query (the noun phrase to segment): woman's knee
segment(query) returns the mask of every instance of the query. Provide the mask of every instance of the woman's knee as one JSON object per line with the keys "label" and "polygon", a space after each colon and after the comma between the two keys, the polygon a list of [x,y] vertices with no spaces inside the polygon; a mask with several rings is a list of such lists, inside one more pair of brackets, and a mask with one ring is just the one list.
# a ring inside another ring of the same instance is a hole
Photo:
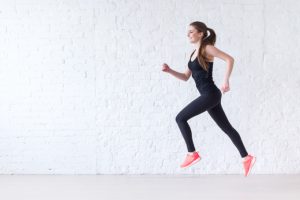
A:
{"label": "woman's knee", "polygon": [[183,115],[182,113],[178,113],[175,119],[177,123],[184,122],[182,121],[187,121]]}

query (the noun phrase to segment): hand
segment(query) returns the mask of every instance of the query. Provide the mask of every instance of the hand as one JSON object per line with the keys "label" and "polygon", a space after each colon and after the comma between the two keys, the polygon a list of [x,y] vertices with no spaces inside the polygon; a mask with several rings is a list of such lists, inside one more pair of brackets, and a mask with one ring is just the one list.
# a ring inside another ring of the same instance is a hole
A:
{"label": "hand", "polygon": [[222,84],[221,89],[222,93],[224,94],[224,93],[229,91],[230,89],[229,85],[229,81],[226,81]]}
{"label": "hand", "polygon": [[170,67],[165,63],[163,63],[162,67],[162,71],[167,72],[171,71],[170,70]]}

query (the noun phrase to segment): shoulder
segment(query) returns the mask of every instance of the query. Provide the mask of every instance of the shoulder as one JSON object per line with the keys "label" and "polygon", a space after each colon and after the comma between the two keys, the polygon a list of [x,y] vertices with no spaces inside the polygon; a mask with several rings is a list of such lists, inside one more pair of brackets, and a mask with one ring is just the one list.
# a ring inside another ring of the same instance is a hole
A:
{"label": "shoulder", "polygon": [[205,46],[205,51],[211,52],[212,51],[216,50],[216,47],[213,45],[209,44]]}
{"label": "shoulder", "polygon": [[208,54],[210,56],[217,56],[222,52],[220,50],[213,45],[209,44],[205,46],[205,50],[206,54]]}
{"label": "shoulder", "polygon": [[214,55],[215,49],[216,48],[212,45],[209,44],[205,46],[205,51],[207,59],[209,62],[213,62],[213,60],[215,53]]}
{"label": "shoulder", "polygon": [[229,60],[233,60],[233,58],[228,54],[219,49],[212,45],[207,45],[205,48],[205,52],[210,56],[216,57],[220,58],[225,61]]}

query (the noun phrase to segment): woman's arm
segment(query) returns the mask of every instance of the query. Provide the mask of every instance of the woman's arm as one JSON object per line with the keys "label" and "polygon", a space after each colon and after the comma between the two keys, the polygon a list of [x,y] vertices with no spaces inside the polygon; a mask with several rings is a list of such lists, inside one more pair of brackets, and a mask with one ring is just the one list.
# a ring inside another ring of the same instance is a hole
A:
{"label": "woman's arm", "polygon": [[227,63],[227,69],[225,74],[224,81],[228,81],[230,77],[232,70],[234,62],[234,61],[233,57],[232,57],[226,53],[220,50],[212,45],[207,45],[206,48],[206,53],[212,56],[217,57],[223,60]]}
{"label": "woman's arm", "polygon": [[232,57],[226,53],[220,50],[214,46],[212,45],[207,45],[205,50],[207,54],[213,56],[213,57],[217,57],[223,60],[227,63],[227,68],[224,79],[224,82],[221,89],[222,89],[223,93],[229,91],[229,80],[233,67],[234,61],[233,57]]}
{"label": "woman's arm", "polygon": [[181,80],[186,81],[190,78],[191,74],[191,73],[190,69],[188,69],[183,73],[178,72],[172,69],[166,64],[164,62],[162,71],[168,72],[169,73],[177,78]]}

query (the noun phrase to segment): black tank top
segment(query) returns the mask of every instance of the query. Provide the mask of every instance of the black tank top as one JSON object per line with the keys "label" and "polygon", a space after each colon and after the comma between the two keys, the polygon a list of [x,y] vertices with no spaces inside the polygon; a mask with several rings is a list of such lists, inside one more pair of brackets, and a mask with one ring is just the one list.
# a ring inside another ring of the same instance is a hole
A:
{"label": "black tank top", "polygon": [[196,60],[191,61],[191,58],[195,51],[191,54],[188,64],[189,69],[192,71],[192,76],[195,82],[197,88],[200,93],[213,92],[218,92],[220,91],[214,83],[212,75],[213,71],[213,62],[208,62],[208,71],[205,71],[202,67],[198,61],[198,58],[194,59]]}

